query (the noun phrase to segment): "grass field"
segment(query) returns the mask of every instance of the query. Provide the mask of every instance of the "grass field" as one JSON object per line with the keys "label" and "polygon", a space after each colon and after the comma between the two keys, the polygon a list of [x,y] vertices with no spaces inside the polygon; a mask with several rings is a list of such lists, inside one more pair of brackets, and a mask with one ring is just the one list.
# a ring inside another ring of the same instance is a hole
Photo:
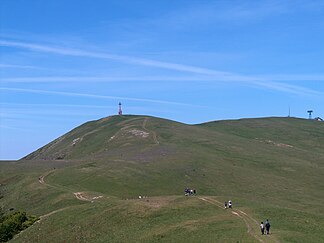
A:
{"label": "grass field", "polygon": [[[188,125],[153,117],[135,116],[115,116],[86,123],[31,154],[18,162],[0,162],[1,204],[6,210],[10,208],[20,209],[41,217],[40,221],[15,237],[14,242],[225,242],[323,242],[324,216],[324,123],[294,118],[268,118],[213,122],[196,125]],[[271,223],[271,236],[261,236],[258,225],[268,217]],[[187,197],[183,196],[184,187],[197,188],[197,196]],[[222,209],[222,202],[229,199],[233,201],[234,207],[232,211]],[[139,195],[147,197],[138,200]],[[78,199],[74,193],[80,193]]]}

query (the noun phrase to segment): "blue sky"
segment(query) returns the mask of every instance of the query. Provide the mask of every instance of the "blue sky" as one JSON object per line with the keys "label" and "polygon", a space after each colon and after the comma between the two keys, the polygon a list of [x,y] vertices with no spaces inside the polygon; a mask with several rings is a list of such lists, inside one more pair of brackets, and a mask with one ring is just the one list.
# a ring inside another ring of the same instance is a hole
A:
{"label": "blue sky", "polygon": [[291,116],[308,118],[307,110],[314,110],[313,116],[324,117],[324,1],[300,0],[243,1],[143,0],[95,0],[57,0],[53,1],[33,0],[1,0],[0,5],[0,95],[0,159],[18,159],[42,146],[86,121],[97,119],[117,113],[119,101],[123,103],[123,111],[127,114],[143,114],[161,117],[192,124],[215,120],[276,116],[287,116],[290,106]]}

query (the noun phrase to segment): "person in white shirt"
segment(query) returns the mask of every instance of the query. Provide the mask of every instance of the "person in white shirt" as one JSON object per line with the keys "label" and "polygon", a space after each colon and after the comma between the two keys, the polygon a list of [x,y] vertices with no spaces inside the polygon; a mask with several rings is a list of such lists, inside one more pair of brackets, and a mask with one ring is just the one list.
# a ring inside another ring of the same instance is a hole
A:
{"label": "person in white shirt", "polygon": [[262,235],[264,235],[264,232],[265,228],[263,222],[261,222],[260,227]]}

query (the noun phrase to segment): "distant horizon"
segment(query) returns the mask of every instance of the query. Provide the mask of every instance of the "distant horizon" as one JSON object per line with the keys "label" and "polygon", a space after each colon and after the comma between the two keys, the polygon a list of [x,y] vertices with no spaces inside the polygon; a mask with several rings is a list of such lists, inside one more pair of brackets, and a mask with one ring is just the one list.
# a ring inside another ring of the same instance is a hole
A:
{"label": "distant horizon", "polygon": [[[250,119],[254,119],[273,118],[293,118],[309,120],[314,120],[319,117],[317,117],[317,116],[310,119],[307,117],[288,116],[269,116],[251,117],[243,117],[237,118],[219,119],[214,119],[197,123],[186,123],[181,121],[169,119],[169,118],[154,116],[146,114],[139,114],[123,113],[122,115],[116,114],[114,114],[106,116],[92,120],[84,121],[87,122],[94,121],[110,117],[117,116],[141,116],[146,117],[144,116],[157,118],[174,121],[182,123],[189,125],[196,125],[200,124],[205,123],[216,121],[224,121],[233,120]],[[318,118],[323,118],[321,117],[320,117]]]}
{"label": "distant horizon", "polygon": [[324,2],[320,0],[298,1],[289,0],[233,1],[202,1],[186,0],[170,1],[106,0],[34,1],[5,0],[0,2],[0,116],[0,159],[14,159],[38,148],[86,120],[90,120],[118,112],[118,103],[122,102],[125,113],[144,114],[169,119],[189,124],[196,124],[204,121],[238,119],[251,117],[288,116],[289,108],[293,117],[308,118],[307,110],[314,110],[312,117],[324,117]]}

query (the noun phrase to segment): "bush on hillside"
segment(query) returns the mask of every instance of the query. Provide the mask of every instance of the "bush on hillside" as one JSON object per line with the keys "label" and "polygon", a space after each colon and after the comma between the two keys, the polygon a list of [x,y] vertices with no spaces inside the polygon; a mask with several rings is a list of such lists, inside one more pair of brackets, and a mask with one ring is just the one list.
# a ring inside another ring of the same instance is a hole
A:
{"label": "bush on hillside", "polygon": [[38,218],[34,216],[27,216],[26,212],[20,211],[18,211],[4,216],[4,215],[0,213],[0,242],[5,242],[13,238],[14,235],[25,229],[30,226],[35,222],[39,219]]}
{"label": "bush on hillside", "polygon": [[0,207],[0,223],[2,223],[4,218],[4,211],[2,207]]}

